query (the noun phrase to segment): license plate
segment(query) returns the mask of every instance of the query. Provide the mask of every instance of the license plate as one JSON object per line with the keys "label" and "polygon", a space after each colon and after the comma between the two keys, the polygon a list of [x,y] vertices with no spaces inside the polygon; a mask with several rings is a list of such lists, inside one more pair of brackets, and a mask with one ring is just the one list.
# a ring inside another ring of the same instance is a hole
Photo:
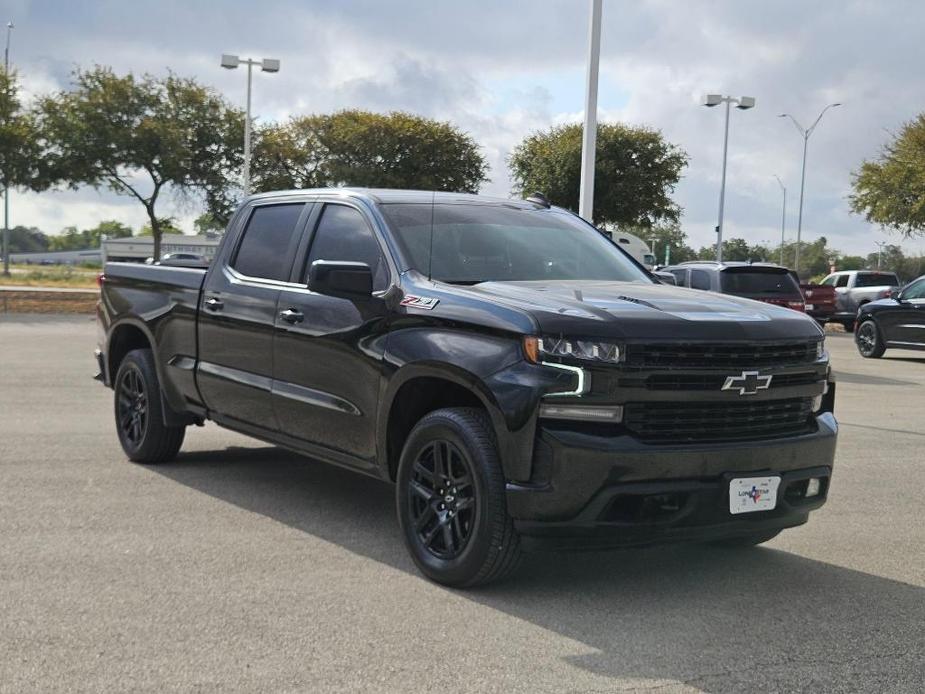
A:
{"label": "license plate", "polygon": [[815,309],[815,306],[812,304],[805,304],[805,310],[810,311]]}
{"label": "license plate", "polygon": [[781,478],[777,476],[762,477],[736,478],[731,480],[729,490],[729,509],[731,514],[737,514],[771,510],[776,507],[777,493]]}

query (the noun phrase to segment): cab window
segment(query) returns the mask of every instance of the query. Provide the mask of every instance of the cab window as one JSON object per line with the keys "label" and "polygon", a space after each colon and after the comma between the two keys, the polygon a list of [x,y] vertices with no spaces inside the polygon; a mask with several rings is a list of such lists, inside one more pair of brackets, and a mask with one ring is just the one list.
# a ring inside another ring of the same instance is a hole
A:
{"label": "cab window", "polygon": [[709,273],[703,270],[693,269],[692,268],[690,278],[690,287],[695,289],[710,290],[711,286]]}
{"label": "cab window", "polygon": [[298,221],[304,208],[304,203],[293,204],[265,205],[254,208],[230,266],[238,272],[248,277],[281,281],[288,280],[295,253]]}
{"label": "cab window", "polygon": [[835,286],[840,288],[849,286],[848,285],[850,275],[839,275],[837,277]]}
{"label": "cab window", "polygon": [[354,208],[345,205],[326,204],[312,242],[306,270],[305,282],[312,263],[318,260],[356,262],[366,263],[372,271],[374,292],[386,289],[388,282],[388,270],[379,245],[371,229],[360,212]]}

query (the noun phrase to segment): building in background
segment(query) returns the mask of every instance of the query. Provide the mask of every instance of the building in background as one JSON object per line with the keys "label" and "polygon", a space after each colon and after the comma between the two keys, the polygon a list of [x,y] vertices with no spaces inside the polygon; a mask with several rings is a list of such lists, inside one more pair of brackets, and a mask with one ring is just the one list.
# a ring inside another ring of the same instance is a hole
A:
{"label": "building in background", "polygon": [[[143,262],[153,256],[153,237],[131,237],[107,239],[102,242],[102,262]],[[215,254],[221,238],[221,234],[213,233],[201,235],[166,234],[162,235],[161,250],[162,255],[177,253],[191,253],[199,255],[211,261]]]}

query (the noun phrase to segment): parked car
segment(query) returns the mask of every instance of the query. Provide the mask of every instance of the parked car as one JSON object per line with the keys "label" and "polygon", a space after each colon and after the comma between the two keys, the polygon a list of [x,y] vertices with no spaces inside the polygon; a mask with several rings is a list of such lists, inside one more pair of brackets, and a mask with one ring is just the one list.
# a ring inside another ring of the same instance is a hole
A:
{"label": "parked car", "polygon": [[208,267],[209,261],[206,257],[199,254],[185,252],[165,253],[161,258],[160,265],[169,265],[179,267],[198,267],[203,268]]}
{"label": "parked car", "polygon": [[758,544],[806,520],[827,499],[837,435],[829,361],[821,328],[802,313],[729,295],[713,295],[659,283],[591,225],[568,211],[542,203],[426,191],[323,189],[253,195],[236,211],[209,270],[110,262],[105,267],[98,313],[101,330],[97,357],[103,381],[114,389],[115,430],[128,459],[145,464],[174,459],[189,425],[211,420],[221,426],[394,483],[398,522],[409,553],[424,575],[447,585],[470,586],[499,578],[512,570],[523,547],[543,543],[556,547],[609,547],[706,540],[737,546]]}
{"label": "parked car", "polygon": [[925,275],[904,286],[902,290],[894,291],[889,298],[868,302],[859,309],[855,337],[857,346],[861,355],[868,358],[880,358],[889,347],[908,349],[925,350]]}
{"label": "parked car", "polygon": [[893,291],[901,285],[896,273],[875,271],[857,271],[853,270],[832,273],[822,280],[821,285],[834,287],[836,294],[836,309],[829,320],[841,323],[848,332],[853,332],[859,308],[870,302],[889,297]]}
{"label": "parked car", "polygon": [[675,275],[678,286],[711,291],[747,298],[804,312],[804,298],[797,281],[793,279],[788,269],[777,265],[761,263],[698,261],[690,261],[680,264],[663,268]]}
{"label": "parked car", "polygon": [[810,283],[800,283],[800,289],[804,297],[806,313],[821,323],[826,323],[831,319],[836,310],[837,295],[833,286]]}

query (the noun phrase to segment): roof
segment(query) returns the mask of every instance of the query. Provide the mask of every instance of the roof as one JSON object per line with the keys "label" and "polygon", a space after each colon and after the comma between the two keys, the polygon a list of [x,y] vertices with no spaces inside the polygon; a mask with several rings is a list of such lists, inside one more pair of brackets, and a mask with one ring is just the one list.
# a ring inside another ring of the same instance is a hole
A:
{"label": "roof", "polygon": [[362,198],[374,203],[429,203],[433,202],[450,203],[472,202],[513,205],[527,209],[539,208],[539,204],[521,200],[466,193],[418,190],[364,188],[359,187],[332,187],[328,188],[300,189],[262,193],[251,196],[249,200],[259,200],[276,197],[300,195],[334,194]]}

